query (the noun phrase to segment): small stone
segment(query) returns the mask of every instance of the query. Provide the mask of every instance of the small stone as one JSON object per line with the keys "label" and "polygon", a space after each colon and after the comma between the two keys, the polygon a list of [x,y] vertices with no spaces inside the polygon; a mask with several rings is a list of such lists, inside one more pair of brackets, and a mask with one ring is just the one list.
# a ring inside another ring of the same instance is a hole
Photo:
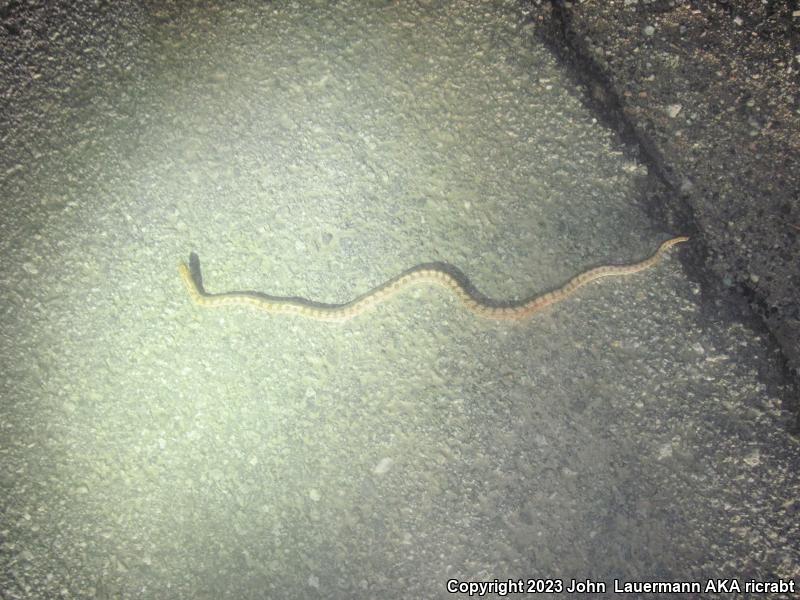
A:
{"label": "small stone", "polygon": [[755,449],[744,458],[744,462],[750,467],[754,467],[760,464],[760,453],[758,449]]}
{"label": "small stone", "polygon": [[373,473],[377,475],[382,475],[389,471],[393,463],[392,458],[385,457],[380,460],[378,464],[373,468]]}
{"label": "small stone", "polygon": [[650,25],[648,25],[643,28],[643,33],[647,36],[653,36],[655,32],[655,28]]}
{"label": "small stone", "polygon": [[311,489],[309,492],[309,496],[312,501],[317,502],[321,499],[321,495],[320,492],[315,489]]}
{"label": "small stone", "polygon": [[658,450],[657,459],[659,460],[663,460],[671,457],[673,454],[672,443],[665,443],[660,446]]}
{"label": "small stone", "polygon": [[675,118],[680,112],[683,106],[679,104],[673,104],[666,107],[666,112],[670,118]]}

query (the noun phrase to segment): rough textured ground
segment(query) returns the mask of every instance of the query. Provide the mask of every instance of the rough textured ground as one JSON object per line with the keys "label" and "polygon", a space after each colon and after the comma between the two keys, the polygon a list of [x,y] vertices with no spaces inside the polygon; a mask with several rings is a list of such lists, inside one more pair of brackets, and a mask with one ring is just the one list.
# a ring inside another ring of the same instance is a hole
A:
{"label": "rough textured ground", "polygon": [[[250,289],[340,303],[419,262],[450,261],[492,298],[513,299],[554,287],[592,265],[643,259],[666,237],[687,232],[691,206],[624,149],[586,104],[567,69],[534,34],[556,22],[542,4],[533,13],[515,0],[302,2],[91,3],[45,1],[5,3],[0,12],[0,581],[2,599],[451,598],[445,582],[540,578],[612,580],[799,579],[800,444],[781,400],[791,393],[767,336],[744,324],[698,277],[705,273],[702,230],[645,273],[596,283],[523,324],[477,319],[444,290],[420,287],[344,324],[194,305],[181,283],[176,265],[196,251],[210,291]],[[647,198],[668,209],[657,220],[645,211]]]}
{"label": "rough textured ground", "polygon": [[668,197],[679,196],[685,204],[665,202],[662,209],[678,220],[690,219],[696,227],[695,238],[704,247],[702,261],[711,277],[704,280],[714,297],[742,298],[775,337],[795,380],[800,372],[800,123],[798,73],[800,67],[799,16],[792,14],[791,2],[739,0],[654,2],[645,0],[616,0],[600,2],[570,2],[536,3],[536,19],[544,33],[563,56],[571,58],[591,91],[591,96],[625,137],[639,144],[639,155],[656,173]]}

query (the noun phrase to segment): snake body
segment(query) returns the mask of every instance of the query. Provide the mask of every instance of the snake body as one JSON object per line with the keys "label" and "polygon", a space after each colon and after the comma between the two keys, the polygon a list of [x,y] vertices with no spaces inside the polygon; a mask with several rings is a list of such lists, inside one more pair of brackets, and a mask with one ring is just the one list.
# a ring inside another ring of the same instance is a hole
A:
{"label": "snake body", "polygon": [[324,304],[300,298],[277,297],[250,291],[218,293],[208,293],[203,289],[197,258],[193,254],[193,269],[185,263],[179,264],[179,272],[193,302],[204,307],[247,306],[272,314],[292,314],[323,321],[346,321],[383,302],[409,287],[425,283],[439,285],[450,289],[467,309],[480,317],[499,320],[521,320],[569,297],[581,287],[600,278],[633,274],[653,266],[670,248],[689,239],[683,235],[664,241],[651,256],[639,262],[625,265],[605,265],[588,270],[572,278],[560,288],[517,302],[502,303],[490,300],[475,290],[456,269],[440,264],[418,265],[351,301],[343,304]]}

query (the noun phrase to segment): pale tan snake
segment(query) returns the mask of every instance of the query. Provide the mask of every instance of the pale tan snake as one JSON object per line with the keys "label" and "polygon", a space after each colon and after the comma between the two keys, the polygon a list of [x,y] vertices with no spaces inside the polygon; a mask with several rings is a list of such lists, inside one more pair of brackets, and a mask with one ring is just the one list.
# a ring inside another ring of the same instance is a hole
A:
{"label": "pale tan snake", "polygon": [[652,256],[634,264],[600,266],[586,271],[572,278],[560,288],[517,302],[502,303],[490,300],[475,290],[458,270],[447,265],[437,264],[418,265],[351,301],[343,304],[324,304],[300,298],[277,297],[249,291],[218,293],[209,293],[203,289],[198,260],[195,254],[191,260],[193,268],[182,262],[179,266],[179,272],[191,298],[197,304],[204,307],[247,306],[272,314],[293,314],[318,320],[333,321],[346,321],[383,302],[406,288],[423,283],[436,284],[450,289],[467,309],[481,317],[500,320],[521,320],[569,297],[579,288],[591,282],[604,277],[630,275],[651,267],[672,247],[689,239],[683,235],[663,242]]}

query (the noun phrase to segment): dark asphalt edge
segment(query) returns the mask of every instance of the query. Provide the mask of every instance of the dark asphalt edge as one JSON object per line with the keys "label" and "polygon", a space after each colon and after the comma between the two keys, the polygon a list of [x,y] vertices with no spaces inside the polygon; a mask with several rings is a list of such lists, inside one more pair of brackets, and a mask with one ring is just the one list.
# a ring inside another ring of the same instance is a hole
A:
{"label": "dark asphalt edge", "polygon": [[623,104],[614,84],[613,76],[597,64],[582,39],[571,25],[571,15],[563,0],[550,0],[551,17],[539,23],[535,30],[538,37],[567,68],[567,72],[579,87],[585,90],[583,101],[604,125],[615,131],[628,155],[648,167],[649,188],[642,199],[642,206],[656,223],[674,235],[690,235],[691,243],[679,256],[690,278],[699,284],[702,291],[702,313],[737,321],[764,337],[768,345],[768,355],[777,358],[779,374],[772,369],[761,378],[769,391],[783,398],[785,408],[794,412],[794,418],[791,428],[792,433],[800,436],[800,367],[794,366],[799,360],[792,360],[772,329],[769,322],[753,307],[765,304],[765,300],[752,289],[726,287],[710,270],[704,267],[707,250],[705,238],[696,223],[690,195],[681,193],[681,175],[673,170],[668,159],[652,139],[638,130],[625,114]]}

